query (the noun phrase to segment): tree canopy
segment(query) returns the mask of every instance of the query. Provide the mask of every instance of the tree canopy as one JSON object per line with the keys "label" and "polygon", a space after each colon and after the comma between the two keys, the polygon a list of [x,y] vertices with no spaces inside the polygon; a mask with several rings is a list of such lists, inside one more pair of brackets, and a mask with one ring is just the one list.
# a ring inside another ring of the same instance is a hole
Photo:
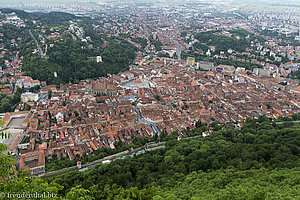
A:
{"label": "tree canopy", "polygon": [[[90,78],[94,78],[107,75],[109,73],[111,74],[126,70],[135,58],[135,52],[136,48],[132,45],[124,41],[123,42],[111,41],[109,45],[104,49],[88,48],[86,43],[78,41],[73,41],[70,39],[55,44],[48,52],[49,59],[42,59],[38,57],[30,55],[25,56],[23,69],[25,74],[30,76],[34,79],[45,81],[49,84],[57,84],[70,82],[75,83],[83,79]],[[101,55],[104,61],[97,63],[95,57]],[[54,72],[57,72],[57,77],[54,77]]]}

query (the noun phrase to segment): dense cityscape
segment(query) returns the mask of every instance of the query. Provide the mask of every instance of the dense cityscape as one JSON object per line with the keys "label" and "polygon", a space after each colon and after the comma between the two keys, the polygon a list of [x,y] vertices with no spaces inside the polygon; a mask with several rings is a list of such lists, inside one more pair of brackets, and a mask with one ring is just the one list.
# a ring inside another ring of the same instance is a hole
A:
{"label": "dense cityscape", "polygon": [[[240,170],[260,169],[264,167],[270,170],[278,167],[283,170],[293,170],[299,158],[300,84],[300,15],[297,8],[279,11],[254,8],[241,8],[218,0],[208,3],[142,3],[138,4],[124,3],[87,3],[81,6],[76,4],[26,3],[22,5],[25,11],[19,9],[19,3],[0,10],[0,118],[3,124],[1,134],[11,135],[0,140],[7,147],[2,155],[10,155],[13,164],[8,163],[7,172],[12,176],[12,171],[27,171],[31,177],[41,177],[48,182],[55,180],[65,188],[58,194],[69,199],[78,199],[73,190],[82,181],[82,188],[77,188],[79,194],[90,199],[188,199],[201,195],[185,196],[187,191],[175,193],[177,185],[168,186],[168,193],[162,192],[167,184],[164,179],[183,181],[180,173],[186,175],[198,170],[227,169],[231,165]],[[164,178],[156,174],[156,181],[150,181],[150,171],[157,174],[160,169],[147,168],[125,176],[119,182],[114,179],[104,181],[107,174],[114,176],[124,170],[103,172],[105,165],[125,165],[132,158],[144,162],[155,158],[155,152],[164,156],[164,164],[179,167],[165,173]],[[210,160],[203,152],[222,152],[219,148],[228,141],[233,142],[232,148],[239,144],[260,157],[254,158],[239,156],[244,162],[257,159],[254,164],[242,167],[228,160],[235,158],[225,154],[228,164],[219,156],[217,161]],[[88,174],[91,169],[103,174],[102,184],[98,183],[98,191],[88,184],[97,185],[92,179],[85,185],[83,172]],[[251,144],[287,145],[290,151],[283,150],[284,147],[269,147],[263,155],[251,149]],[[199,148],[202,153],[196,155],[205,160],[195,165],[188,156]],[[195,145],[194,149],[181,155],[170,152],[186,146],[190,148]],[[189,165],[174,161],[180,155],[190,159]],[[290,152],[279,157],[276,166],[274,149],[279,152]],[[298,194],[282,189],[291,199],[297,198]],[[166,162],[167,157],[173,157],[173,164]],[[265,196],[257,199],[272,199],[276,196]],[[139,193],[140,198],[133,198],[135,191]],[[226,138],[221,145],[219,135]],[[149,186],[161,186],[158,191]],[[243,196],[247,199],[255,199],[255,196]],[[209,199],[217,199],[216,196],[205,196]],[[230,200],[238,196],[225,196]],[[294,172],[283,171],[291,176]],[[9,177],[0,175],[4,181]],[[69,178],[75,181],[67,184]],[[89,193],[81,193],[86,188]],[[299,183],[289,187],[298,187]],[[245,139],[239,140],[240,134]],[[286,138],[282,138],[286,130]],[[202,150],[206,144],[208,149]],[[103,186],[109,182],[111,186]]]}

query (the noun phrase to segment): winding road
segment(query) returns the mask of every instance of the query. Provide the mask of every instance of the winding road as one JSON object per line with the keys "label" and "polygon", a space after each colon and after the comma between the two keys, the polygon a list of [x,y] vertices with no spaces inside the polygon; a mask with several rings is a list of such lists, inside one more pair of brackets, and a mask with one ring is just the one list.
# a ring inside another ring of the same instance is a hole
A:
{"label": "winding road", "polygon": [[41,58],[44,58],[44,54],[41,47],[40,46],[38,42],[34,36],[31,31],[31,29],[29,29],[29,33],[33,39],[37,46],[41,56]]}

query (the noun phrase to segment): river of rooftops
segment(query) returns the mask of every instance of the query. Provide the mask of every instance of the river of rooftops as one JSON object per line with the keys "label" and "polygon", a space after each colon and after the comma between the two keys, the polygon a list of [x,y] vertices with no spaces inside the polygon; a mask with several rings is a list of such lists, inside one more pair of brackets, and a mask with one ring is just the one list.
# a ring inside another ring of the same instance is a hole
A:
{"label": "river of rooftops", "polygon": [[127,144],[131,143],[132,136],[139,137],[151,137],[162,132],[170,134],[174,131],[183,131],[187,129],[193,129],[197,120],[207,124],[216,121],[221,124],[234,123],[238,126],[249,117],[256,117],[263,115],[274,118],[289,116],[300,111],[299,94],[291,93],[287,90],[274,87],[276,81],[272,78],[249,75],[243,72],[236,72],[199,71],[185,66],[184,62],[168,59],[164,61],[155,59],[150,62],[139,62],[139,65],[134,66],[128,71],[97,80],[85,80],[77,84],[71,84],[61,85],[59,89],[54,86],[46,86],[41,89],[42,94],[52,90],[51,98],[36,102],[27,102],[32,106],[28,118],[28,127],[25,133],[31,138],[28,147],[23,153],[39,149],[40,144],[44,142],[46,157],[56,155],[59,159],[64,156],[74,159],[77,154],[81,156],[100,147],[115,148],[114,143],[121,141]]}

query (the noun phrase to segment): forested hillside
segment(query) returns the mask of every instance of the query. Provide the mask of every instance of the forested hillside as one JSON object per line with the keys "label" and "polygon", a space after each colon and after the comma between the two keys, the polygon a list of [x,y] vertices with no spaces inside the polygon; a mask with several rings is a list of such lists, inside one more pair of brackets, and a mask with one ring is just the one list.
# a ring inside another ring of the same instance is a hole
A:
{"label": "forested hillside", "polygon": [[[215,127],[221,129],[210,136],[178,141],[170,137],[166,145],[166,149],[150,152],[134,158],[127,158],[123,160],[117,160],[108,165],[103,165],[85,172],[74,171],[54,177],[47,178],[50,181],[55,181],[64,187],[60,194],[64,195],[69,192],[72,187],[79,185],[88,190],[89,196],[98,199],[213,199],[282,199],[296,199],[300,185],[300,178],[297,172],[299,165],[300,125],[292,122],[285,122],[281,124],[276,124],[263,117],[258,120],[248,119],[242,129]],[[198,133],[204,129],[200,128],[188,132],[189,136]]]}
{"label": "forested hillside", "polygon": [[[6,19],[5,14],[14,13],[23,20],[26,21],[26,26],[18,28],[9,24],[4,24],[3,28],[0,25],[0,33],[4,34],[0,39],[5,43],[2,48],[6,48],[10,51],[0,58],[0,64],[3,64],[5,60],[13,60],[11,52],[18,51],[19,58],[24,56],[22,69],[23,73],[41,81],[45,81],[49,84],[56,84],[72,82],[77,84],[81,79],[91,78],[95,78],[127,70],[135,58],[136,47],[128,42],[117,37],[110,37],[94,27],[100,26],[99,22],[88,17],[78,17],[74,15],[60,12],[40,13],[28,13],[23,11],[10,9],[0,9],[3,14],[0,19]],[[40,46],[44,56],[42,56],[29,32],[30,30]],[[101,56],[103,61],[96,63],[96,56]],[[12,39],[19,42],[11,46]],[[57,75],[53,76],[55,71]]]}
{"label": "forested hillside", "polygon": [[[55,44],[55,46],[48,51],[48,59],[42,59],[37,56],[27,55],[24,60],[23,71],[34,79],[45,81],[50,84],[51,83],[60,84],[58,83],[77,82],[83,79],[90,78],[94,78],[107,75],[107,73],[117,73],[123,70],[126,70],[135,58],[135,47],[127,42],[121,42],[113,41],[104,49],[99,50],[92,48],[87,48],[87,44],[77,41],[75,42],[68,39],[66,41]],[[88,59],[91,57],[95,57],[99,55],[103,56],[103,62],[97,63],[95,58],[93,59]],[[57,78],[52,74],[57,71]]]}
{"label": "forested hillside", "polygon": [[[228,31],[229,36],[225,36],[218,32],[208,32],[198,33],[195,35],[195,39],[199,40],[198,41],[194,46],[198,49],[202,49],[203,51],[207,51],[209,45],[210,46],[214,46],[216,47],[216,51],[225,51],[225,52],[230,48],[236,51],[241,52],[245,51],[246,47],[250,47],[250,39],[254,39],[255,37],[250,33],[244,30],[234,30],[229,33]],[[249,36],[249,41],[247,38],[248,34]],[[263,41],[263,39],[259,37],[260,40]]]}
{"label": "forested hillside", "polygon": [[[299,168],[293,169],[268,170],[263,168],[259,169],[253,169],[240,171],[233,168],[224,169],[208,172],[199,171],[197,172],[193,172],[186,176],[184,180],[177,183],[175,187],[170,187],[166,186],[162,187],[152,187],[140,190],[136,186],[129,189],[120,188],[109,192],[108,199],[152,199],[158,200],[193,199],[207,199],[211,200],[238,199],[245,199],[249,200],[260,199],[295,199],[299,190]],[[136,198],[136,196],[142,197],[140,198]]]}
{"label": "forested hillside", "polygon": [[53,12],[45,13],[37,12],[29,13],[22,10],[13,9],[7,8],[2,8],[0,11],[4,14],[15,13],[21,18],[25,18],[28,20],[36,20],[46,24],[44,25],[67,25],[69,20],[79,19],[81,17],[76,17],[75,15],[67,13],[61,12]]}

